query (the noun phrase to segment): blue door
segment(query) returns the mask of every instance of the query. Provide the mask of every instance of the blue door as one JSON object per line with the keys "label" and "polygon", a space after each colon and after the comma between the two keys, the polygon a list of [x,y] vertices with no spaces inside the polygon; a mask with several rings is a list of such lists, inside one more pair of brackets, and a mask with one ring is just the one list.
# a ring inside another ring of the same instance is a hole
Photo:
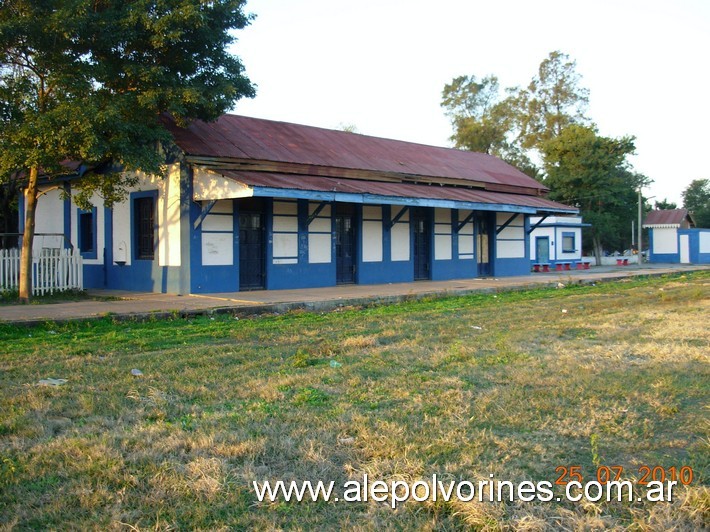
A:
{"label": "blue door", "polygon": [[549,263],[549,251],[550,247],[549,242],[549,237],[536,237],[536,263]]}
{"label": "blue door", "polygon": [[265,241],[264,234],[265,230],[263,204],[258,197],[251,200],[243,200],[239,206],[239,291],[265,289]]}
{"label": "blue door", "polygon": [[350,204],[342,204],[338,203],[335,207],[336,261],[336,284],[351,284],[355,283],[356,251],[355,220],[355,212],[354,205]]}
{"label": "blue door", "polygon": [[491,224],[487,213],[483,213],[476,217],[475,223],[476,245],[476,252],[478,272],[478,277],[485,277],[492,275],[490,261],[491,247],[490,228]]}
{"label": "blue door", "polygon": [[430,220],[428,212],[422,208],[414,208],[410,210],[411,214],[411,222],[413,229],[413,249],[414,271],[414,280],[427,280],[431,278],[430,268],[431,252]]}

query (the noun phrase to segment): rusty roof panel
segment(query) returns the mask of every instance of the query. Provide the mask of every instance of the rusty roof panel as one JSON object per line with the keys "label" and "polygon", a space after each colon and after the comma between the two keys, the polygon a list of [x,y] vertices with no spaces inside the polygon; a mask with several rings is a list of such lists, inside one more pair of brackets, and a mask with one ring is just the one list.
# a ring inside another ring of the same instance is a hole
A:
{"label": "rusty roof panel", "polygon": [[650,211],[643,222],[643,225],[680,225],[688,214],[687,209],[662,209],[664,210]]}
{"label": "rusty roof panel", "polygon": [[689,216],[688,209],[667,209],[665,210],[654,210],[649,213],[643,223],[643,225],[680,225]]}
{"label": "rusty roof panel", "polygon": [[167,124],[177,145],[188,155],[205,157],[249,159],[331,167],[447,178],[455,178],[481,182],[546,190],[543,185],[502,160],[487,154],[418,144],[314,127],[234,115],[224,115],[214,122],[195,121],[187,129],[180,128],[168,120]]}
{"label": "rusty roof panel", "polygon": [[535,208],[543,211],[549,209],[554,211],[577,212],[573,208],[538,196],[493,192],[475,189],[447,186],[381,182],[314,176],[242,171],[223,171],[219,171],[224,176],[249,186],[310,191],[378,195],[402,198],[443,200],[476,203],[510,205]]}

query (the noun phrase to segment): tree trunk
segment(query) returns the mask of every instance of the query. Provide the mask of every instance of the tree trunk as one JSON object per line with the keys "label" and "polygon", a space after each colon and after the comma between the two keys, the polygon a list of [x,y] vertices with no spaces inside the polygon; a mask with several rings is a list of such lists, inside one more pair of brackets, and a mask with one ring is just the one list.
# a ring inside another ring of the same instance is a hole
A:
{"label": "tree trunk", "polygon": [[593,242],[593,249],[595,257],[596,266],[602,266],[602,246],[600,238],[597,236],[593,236],[592,240]]}
{"label": "tree trunk", "polygon": [[25,193],[26,202],[25,215],[25,222],[20,261],[19,297],[20,303],[29,303],[32,295],[32,252],[35,230],[35,216],[38,198],[37,193],[38,167],[33,166],[30,171],[27,189]]}

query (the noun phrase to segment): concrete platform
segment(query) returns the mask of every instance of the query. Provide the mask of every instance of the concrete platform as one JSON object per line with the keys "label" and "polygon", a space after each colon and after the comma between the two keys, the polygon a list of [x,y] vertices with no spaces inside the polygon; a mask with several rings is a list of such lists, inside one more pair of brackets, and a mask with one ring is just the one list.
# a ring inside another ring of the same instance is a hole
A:
{"label": "concrete platform", "polygon": [[53,321],[83,320],[111,316],[121,319],[144,319],[150,317],[187,316],[220,312],[244,315],[302,309],[325,311],[344,306],[394,302],[431,296],[460,295],[478,292],[493,292],[572,283],[586,284],[638,276],[658,275],[699,270],[710,270],[710,266],[663,264],[645,264],[641,267],[634,265],[623,267],[599,267],[586,270],[540,273],[514,277],[435,281],[374,285],[350,285],[325,288],[239,292],[203,295],[199,294],[181,295],[98,290],[89,291],[90,295],[117,298],[113,300],[89,300],[48,304],[0,306],[0,322],[30,325]]}

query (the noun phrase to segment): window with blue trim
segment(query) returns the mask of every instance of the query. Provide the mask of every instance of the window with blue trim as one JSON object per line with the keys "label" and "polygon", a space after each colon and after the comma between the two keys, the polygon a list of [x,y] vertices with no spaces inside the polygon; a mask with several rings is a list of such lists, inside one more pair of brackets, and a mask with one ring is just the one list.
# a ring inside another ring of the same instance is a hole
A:
{"label": "window with blue trim", "polygon": [[85,258],[96,258],[97,254],[96,207],[91,210],[77,210],[78,245],[81,255]]}
{"label": "window with blue trim", "polygon": [[568,253],[572,253],[576,251],[575,240],[575,233],[571,232],[562,232],[562,252]]}

